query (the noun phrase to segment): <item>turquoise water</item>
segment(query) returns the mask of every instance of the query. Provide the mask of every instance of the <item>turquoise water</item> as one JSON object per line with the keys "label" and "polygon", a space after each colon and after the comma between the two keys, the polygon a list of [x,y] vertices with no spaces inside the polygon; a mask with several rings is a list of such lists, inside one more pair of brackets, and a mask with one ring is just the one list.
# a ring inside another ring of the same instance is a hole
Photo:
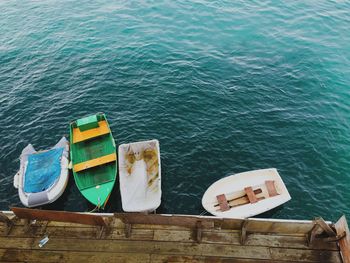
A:
{"label": "turquoise water", "polygon": [[[12,186],[12,179],[18,168],[20,151],[30,142],[40,150],[54,145],[68,130],[68,122],[94,112],[106,112],[117,144],[139,140],[157,138],[161,146],[163,199],[159,212],[197,214],[202,212],[201,197],[208,186],[216,180],[234,173],[261,168],[277,167],[293,198],[287,204],[262,216],[277,218],[310,219],[318,215],[334,221],[344,212],[349,218],[350,185],[350,3],[345,1],[280,2],[276,1],[121,1],[115,4],[108,1],[45,1],[0,1],[0,34],[0,209],[7,210],[9,205],[21,205],[16,190]],[[54,204],[47,208],[75,211],[86,211],[92,208],[80,194],[72,177],[65,194]],[[116,187],[106,211],[121,211],[119,192]]]}

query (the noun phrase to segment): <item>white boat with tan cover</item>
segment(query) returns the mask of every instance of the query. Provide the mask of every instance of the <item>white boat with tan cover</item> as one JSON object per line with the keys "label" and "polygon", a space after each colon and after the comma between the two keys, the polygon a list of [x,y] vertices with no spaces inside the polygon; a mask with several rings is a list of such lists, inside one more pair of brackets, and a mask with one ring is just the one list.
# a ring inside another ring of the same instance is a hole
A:
{"label": "white boat with tan cover", "polygon": [[161,176],[160,153],[158,140],[150,140],[120,145],[118,149],[120,187],[122,207],[125,212],[151,212],[158,208],[161,202]]}
{"label": "white boat with tan cover", "polygon": [[202,199],[202,204],[205,209],[213,215],[225,218],[248,218],[263,213],[276,207],[290,200],[291,198],[287,189],[279,174],[275,168],[266,169],[256,170],[240,173],[223,178],[217,181],[210,186],[205,193]]}

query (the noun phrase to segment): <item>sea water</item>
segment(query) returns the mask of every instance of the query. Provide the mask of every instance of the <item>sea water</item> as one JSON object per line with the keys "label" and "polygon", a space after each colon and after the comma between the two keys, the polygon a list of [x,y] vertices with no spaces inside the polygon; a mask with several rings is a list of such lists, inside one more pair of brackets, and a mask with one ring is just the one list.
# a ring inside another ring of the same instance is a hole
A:
{"label": "sea water", "polygon": [[[63,135],[68,134],[69,121],[98,112],[106,113],[117,144],[155,138],[160,141],[162,172],[162,204],[157,212],[166,213],[199,214],[203,212],[201,198],[206,189],[216,180],[232,174],[249,170],[273,167],[277,168],[293,199],[281,207],[261,216],[277,218],[310,219],[318,215],[334,221],[344,212],[350,218],[350,3],[346,1],[169,1],[62,1],[45,0],[41,1],[0,1],[0,209],[7,210],[10,205],[21,206],[17,191],[13,186],[13,177],[19,168],[19,154],[29,142],[37,149],[44,149],[54,145]],[[92,208],[79,192],[71,176],[66,192],[58,201],[44,208],[74,211],[88,211]],[[121,211],[118,181],[105,211]]]}

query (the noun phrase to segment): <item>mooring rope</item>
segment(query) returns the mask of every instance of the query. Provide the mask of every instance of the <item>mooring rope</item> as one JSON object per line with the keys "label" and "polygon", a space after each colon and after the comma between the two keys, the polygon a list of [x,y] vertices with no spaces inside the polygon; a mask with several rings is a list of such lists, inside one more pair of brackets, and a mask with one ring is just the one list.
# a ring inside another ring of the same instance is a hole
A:
{"label": "mooring rope", "polygon": [[208,213],[205,209],[200,215],[200,216],[204,216],[202,215],[208,214]]}

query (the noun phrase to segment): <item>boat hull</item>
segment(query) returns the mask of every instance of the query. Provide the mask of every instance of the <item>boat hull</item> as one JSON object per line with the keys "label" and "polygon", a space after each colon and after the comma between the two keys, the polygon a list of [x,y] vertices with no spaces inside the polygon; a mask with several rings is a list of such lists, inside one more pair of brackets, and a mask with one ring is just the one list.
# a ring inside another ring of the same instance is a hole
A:
{"label": "boat hull", "polygon": [[120,145],[118,149],[119,163],[120,193],[121,192],[122,207],[125,212],[151,212],[158,208],[161,203],[161,175],[160,152],[158,140],[145,141]]}
{"label": "boat hull", "polygon": [[[105,206],[112,191],[115,183],[117,172],[116,148],[114,139],[111,132],[106,118],[104,114],[97,114],[98,121],[104,123],[109,132],[96,137],[92,137],[85,140],[78,139],[82,141],[77,141],[78,136],[74,133],[77,128],[77,122],[72,122],[70,125],[70,138],[71,152],[70,150],[74,178],[77,186],[82,195],[91,203],[99,208],[103,208]],[[115,160],[104,163],[100,160],[108,156],[112,156],[115,155]],[[82,138],[82,134],[78,135]]]}
{"label": "boat hull", "polygon": [[[38,153],[31,144],[24,148],[20,157],[20,168],[18,172],[14,178],[14,185],[18,190],[19,196],[21,201],[24,206],[29,207],[35,207],[43,205],[52,203],[58,199],[62,195],[66,188],[69,178],[68,174],[68,170],[69,144],[65,137],[62,137],[60,141],[53,147],[51,149],[63,148],[62,155],[60,159],[60,165],[61,169],[60,174],[57,180],[47,189],[43,191],[33,193],[29,193],[24,190],[24,179],[28,162],[29,155],[33,154]],[[47,151],[40,151],[45,153]]]}
{"label": "boat hull", "polygon": [[[210,213],[216,216],[227,218],[246,218],[260,214],[272,209],[290,200],[291,198],[287,189],[276,169],[271,168],[269,169],[264,169],[245,172],[229,176],[221,179],[212,184],[203,195],[202,202],[203,207]],[[233,207],[226,211],[221,211],[216,197],[222,194],[225,194],[227,200],[233,200],[230,204],[234,203]],[[244,202],[249,199],[245,196],[245,187],[252,187],[253,190],[259,189],[260,192],[256,195],[260,199],[257,203]],[[265,183],[267,181],[274,181],[274,182],[278,195],[269,198],[268,190]],[[239,206],[237,204],[239,200],[243,200]]]}

